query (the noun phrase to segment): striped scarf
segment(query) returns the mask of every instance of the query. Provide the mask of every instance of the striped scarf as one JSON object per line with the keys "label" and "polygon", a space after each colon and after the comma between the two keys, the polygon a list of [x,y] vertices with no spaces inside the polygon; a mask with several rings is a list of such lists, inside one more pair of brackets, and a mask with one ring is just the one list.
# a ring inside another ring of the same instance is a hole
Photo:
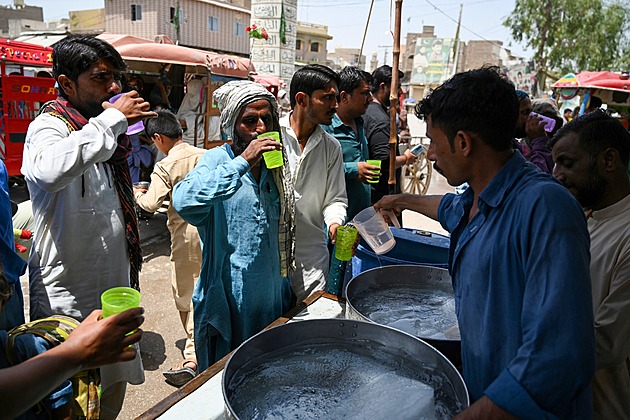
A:
{"label": "striped scarf", "polygon": [[[111,167],[114,184],[122,207],[125,226],[125,236],[127,241],[130,264],[130,286],[139,291],[139,273],[142,263],[138,223],[129,168],[127,162],[127,158],[132,148],[130,139],[123,133],[118,139],[118,145],[111,158],[105,163]],[[64,98],[59,97],[43,105],[40,113],[47,113],[62,120],[66,125],[70,132],[82,129],[89,121]],[[81,192],[84,193],[84,185]]]}
{"label": "striped scarf", "polygon": [[284,166],[270,170],[279,192],[280,200],[280,215],[278,237],[280,255],[281,273],[282,277],[290,277],[295,270],[295,206],[294,189],[291,180],[290,171],[286,153],[283,153]]}

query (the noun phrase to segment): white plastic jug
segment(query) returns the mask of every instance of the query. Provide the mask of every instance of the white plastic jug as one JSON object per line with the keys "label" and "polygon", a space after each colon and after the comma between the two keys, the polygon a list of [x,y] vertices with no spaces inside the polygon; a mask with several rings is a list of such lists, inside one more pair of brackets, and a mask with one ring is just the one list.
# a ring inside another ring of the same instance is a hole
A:
{"label": "white plastic jug", "polygon": [[396,242],[394,237],[382,214],[387,214],[389,218],[396,227],[400,227],[397,219],[392,211],[384,211],[378,212],[372,207],[368,207],[357,214],[351,222],[357,229],[361,236],[373,250],[377,254],[383,254],[388,252],[395,246]]}

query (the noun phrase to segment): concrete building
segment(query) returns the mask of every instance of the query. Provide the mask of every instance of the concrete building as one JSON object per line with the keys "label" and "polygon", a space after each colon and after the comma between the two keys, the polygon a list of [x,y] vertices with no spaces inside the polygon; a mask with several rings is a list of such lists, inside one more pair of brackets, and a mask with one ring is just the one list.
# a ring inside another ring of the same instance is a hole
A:
{"label": "concrete building", "polygon": [[327,42],[333,38],[328,33],[328,27],[325,25],[303,22],[297,22],[297,31],[295,47],[296,55],[296,62],[299,64],[320,64],[325,65],[327,58]]}
{"label": "concrete building", "polygon": [[502,51],[504,50],[502,41],[496,40],[472,40],[467,43],[463,70],[468,70],[478,68],[484,65],[495,65],[501,67],[503,66]]}
{"label": "concrete building", "polygon": [[[107,32],[132,35],[153,40],[157,34],[163,34],[182,45],[191,47],[244,56],[248,56],[250,52],[250,39],[245,29],[250,23],[251,0],[214,1],[210,0],[165,0],[157,1],[135,0],[106,0],[105,5],[105,28]],[[179,17],[179,29],[175,26]],[[179,15],[176,11],[179,2]]]}
{"label": "concrete building", "polygon": [[360,52],[360,48],[348,48],[336,47],[334,51],[327,54],[327,59],[328,65],[336,71],[338,71],[347,66],[356,66],[364,70],[366,61],[366,56],[364,55],[359,56]]}
{"label": "concrete building", "polygon": [[[430,59],[430,49],[437,46],[432,44],[446,45],[446,41],[450,41],[450,49],[443,48],[442,53],[446,54],[451,53],[455,40],[437,38],[434,32],[434,26],[424,25],[421,33],[408,33],[406,41],[406,51],[400,62],[401,70],[405,73],[404,82],[410,82],[410,96],[416,99],[422,98],[428,89],[437,85],[452,74],[480,67],[484,65],[494,65],[504,67],[505,58],[510,52],[503,47],[502,41],[472,40],[467,42],[459,41],[457,51],[457,58],[454,68],[446,61],[446,67],[442,63],[442,68],[449,70],[437,77],[432,67],[437,68],[437,64]],[[426,56],[426,59],[421,56]]]}
{"label": "concrete building", "polygon": [[20,35],[21,31],[45,30],[46,28],[43,17],[43,8],[35,6],[29,6],[25,5],[23,0],[14,0],[12,5],[0,7],[0,37],[9,38],[14,38]]}
{"label": "concrete building", "polygon": [[[265,28],[269,35],[269,40],[252,39],[251,59],[258,74],[276,76],[287,82],[291,79],[295,70],[297,25],[297,0],[252,0],[252,10],[251,23],[261,28]],[[284,41],[281,36],[281,26],[283,13],[284,15]]]}
{"label": "concrete building", "polygon": [[372,73],[378,68],[378,61],[377,54],[375,51],[372,55],[370,62],[370,65],[369,72]]}

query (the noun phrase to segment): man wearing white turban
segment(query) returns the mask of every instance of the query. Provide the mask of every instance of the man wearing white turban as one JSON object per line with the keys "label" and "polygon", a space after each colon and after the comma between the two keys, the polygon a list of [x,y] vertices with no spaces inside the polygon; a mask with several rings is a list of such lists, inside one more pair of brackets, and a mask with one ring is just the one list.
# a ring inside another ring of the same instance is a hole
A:
{"label": "man wearing white turban", "polygon": [[288,174],[288,163],[276,169],[268,169],[262,159],[263,152],[282,149],[282,144],[268,137],[258,138],[260,134],[270,131],[279,131],[276,98],[260,85],[246,81],[233,81],[214,91],[214,98],[221,112],[221,130],[233,143],[210,149],[186,178],[174,187],[173,205],[182,218],[198,228],[202,244],[202,270],[193,295],[196,354],[200,370],[205,369],[272,322],[288,309],[291,298],[290,275],[293,269],[294,230],[293,213],[293,191]]}

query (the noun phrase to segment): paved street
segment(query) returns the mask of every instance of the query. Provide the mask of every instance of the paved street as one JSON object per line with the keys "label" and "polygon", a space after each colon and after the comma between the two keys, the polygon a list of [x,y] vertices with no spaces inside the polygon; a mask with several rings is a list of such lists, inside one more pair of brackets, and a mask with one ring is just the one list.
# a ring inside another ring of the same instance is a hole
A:
{"label": "paved street", "polygon": [[[173,301],[171,289],[171,271],[169,262],[170,246],[169,236],[166,226],[166,214],[157,213],[147,221],[140,221],[140,229],[144,261],[141,278],[142,305],[145,309],[144,335],[140,344],[142,358],[145,370],[146,382],[137,386],[129,385],[125,402],[119,419],[134,419],[177,389],[165,383],[162,372],[180,362],[184,343],[184,333]],[[444,233],[439,224],[416,213],[406,211],[403,215],[403,226]],[[443,177],[433,172],[428,194],[440,194],[452,190]],[[25,187],[15,187],[11,189],[12,200],[20,202],[28,198]],[[410,114],[410,125],[413,136],[422,135],[423,125]],[[25,275],[22,282],[24,290],[27,290],[27,279]]]}

